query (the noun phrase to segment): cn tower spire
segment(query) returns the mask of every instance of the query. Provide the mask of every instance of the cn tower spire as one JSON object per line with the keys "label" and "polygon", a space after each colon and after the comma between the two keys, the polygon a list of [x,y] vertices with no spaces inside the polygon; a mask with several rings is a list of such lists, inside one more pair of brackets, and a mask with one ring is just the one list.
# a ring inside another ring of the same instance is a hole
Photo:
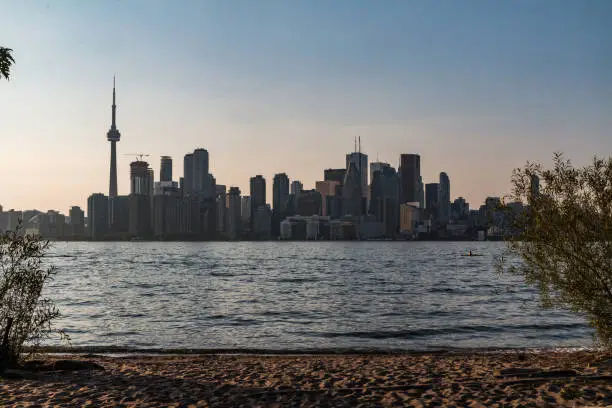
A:
{"label": "cn tower spire", "polygon": [[111,142],[110,174],[109,187],[109,198],[113,198],[117,197],[117,175],[116,144],[120,139],[121,135],[116,126],[116,100],[115,77],[113,77],[113,90],[112,113],[112,120],[110,129],[107,133],[107,140]]}

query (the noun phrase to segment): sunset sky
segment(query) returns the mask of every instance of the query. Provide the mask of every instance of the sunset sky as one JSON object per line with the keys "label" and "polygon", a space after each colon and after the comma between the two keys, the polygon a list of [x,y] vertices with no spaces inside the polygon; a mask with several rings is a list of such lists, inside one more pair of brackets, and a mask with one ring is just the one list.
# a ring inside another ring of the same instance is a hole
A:
{"label": "sunset sky", "polygon": [[88,194],[108,191],[110,146],[105,137],[111,122],[112,75],[117,74],[117,123],[123,139],[118,144],[119,194],[129,194],[129,153],[146,153],[158,179],[160,154],[174,157],[174,178],[182,177],[183,155],[201,146],[209,151],[212,171],[219,185],[238,186],[248,195],[249,177],[261,173],[267,180],[269,203],[273,173],[284,172],[309,188],[323,178],[323,168],[344,167],[344,156],[353,149],[353,136],[361,136],[362,148],[372,162],[377,158],[397,166],[400,153],[421,154],[423,182],[435,182],[442,170],[450,176],[452,198],[463,196],[476,208],[486,196],[506,193],[512,169],[532,159],[550,163],[553,151],[563,151],[576,164],[585,164],[594,155],[612,155],[612,1],[383,0],[278,0],[158,1],[154,0],[56,1],[0,0],[0,45],[14,49],[15,64],[10,81],[0,81],[0,170],[3,176],[0,203],[6,208],[68,211],[69,205],[85,206]]}

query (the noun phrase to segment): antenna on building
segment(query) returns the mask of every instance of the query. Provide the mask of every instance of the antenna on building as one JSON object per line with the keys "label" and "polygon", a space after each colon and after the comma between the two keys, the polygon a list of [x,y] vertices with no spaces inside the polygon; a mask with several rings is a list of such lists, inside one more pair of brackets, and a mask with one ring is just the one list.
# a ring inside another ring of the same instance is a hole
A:
{"label": "antenna on building", "polygon": [[357,152],[357,137],[355,137],[354,140],[354,152]]}

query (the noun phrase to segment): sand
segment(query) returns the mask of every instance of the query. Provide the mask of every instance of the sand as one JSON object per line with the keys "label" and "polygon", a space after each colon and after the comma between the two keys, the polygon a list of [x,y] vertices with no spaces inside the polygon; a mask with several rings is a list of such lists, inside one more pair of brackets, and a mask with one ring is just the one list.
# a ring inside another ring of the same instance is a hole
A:
{"label": "sand", "polygon": [[104,370],[24,372],[10,372],[27,378],[0,380],[0,407],[67,407],[80,406],[103,407],[167,407],[334,406],[343,407],[365,406],[548,407],[612,406],[612,355],[601,352],[525,353],[512,352],[487,354],[357,355],[266,356],[246,355],[173,355],[116,357],[84,355],[43,357],[48,362],[63,359],[97,362]]}

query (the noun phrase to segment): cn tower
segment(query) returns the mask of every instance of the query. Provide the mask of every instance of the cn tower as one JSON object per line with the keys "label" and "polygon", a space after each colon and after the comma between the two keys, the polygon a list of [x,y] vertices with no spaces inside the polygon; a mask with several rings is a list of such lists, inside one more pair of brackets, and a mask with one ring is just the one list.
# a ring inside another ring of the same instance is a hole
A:
{"label": "cn tower", "polygon": [[118,194],[117,191],[117,167],[116,148],[116,144],[120,139],[120,133],[116,126],[116,105],[115,100],[116,96],[115,87],[115,77],[113,77],[113,92],[112,115],[112,122],[110,130],[107,133],[107,140],[111,142],[110,174],[109,193],[109,199],[116,198]]}

